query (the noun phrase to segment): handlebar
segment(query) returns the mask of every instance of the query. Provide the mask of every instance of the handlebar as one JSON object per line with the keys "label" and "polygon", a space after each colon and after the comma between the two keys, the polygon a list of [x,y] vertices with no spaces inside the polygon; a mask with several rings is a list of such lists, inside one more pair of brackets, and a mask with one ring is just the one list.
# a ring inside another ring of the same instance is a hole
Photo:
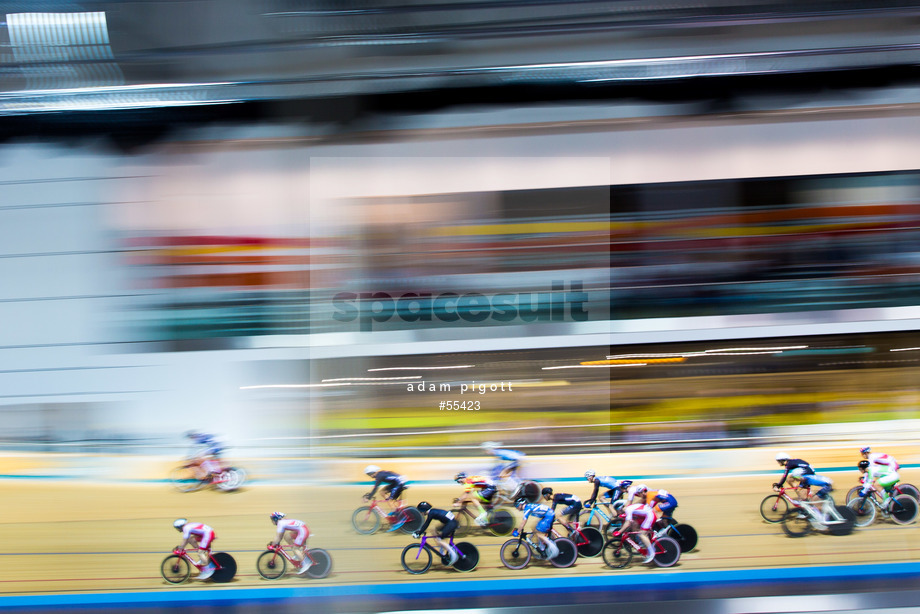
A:
{"label": "handlebar", "polygon": [[186,550],[177,547],[173,549],[172,553],[179,556],[183,556],[186,554]]}

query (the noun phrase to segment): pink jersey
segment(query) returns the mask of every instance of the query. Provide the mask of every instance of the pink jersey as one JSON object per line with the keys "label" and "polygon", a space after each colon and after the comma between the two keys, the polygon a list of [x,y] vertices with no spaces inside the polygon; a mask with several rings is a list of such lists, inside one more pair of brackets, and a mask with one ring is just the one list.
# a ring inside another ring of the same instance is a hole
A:
{"label": "pink jersey", "polygon": [[187,540],[191,538],[198,542],[198,548],[208,550],[211,543],[216,537],[213,529],[205,524],[199,523],[186,523],[183,529],[183,538]]}
{"label": "pink jersey", "polygon": [[895,472],[899,470],[899,465],[896,460],[891,455],[876,453],[874,454],[870,454],[868,458],[870,464],[886,467]]}
{"label": "pink jersey", "polygon": [[279,540],[285,532],[289,531],[293,533],[293,543],[298,546],[303,546],[306,540],[309,536],[309,531],[306,525],[302,521],[294,519],[280,519],[277,524],[277,535]]}
{"label": "pink jersey", "polygon": [[628,505],[625,509],[625,522],[636,520],[639,524],[641,530],[650,530],[652,527],[656,518],[653,508],[647,504],[639,503]]}

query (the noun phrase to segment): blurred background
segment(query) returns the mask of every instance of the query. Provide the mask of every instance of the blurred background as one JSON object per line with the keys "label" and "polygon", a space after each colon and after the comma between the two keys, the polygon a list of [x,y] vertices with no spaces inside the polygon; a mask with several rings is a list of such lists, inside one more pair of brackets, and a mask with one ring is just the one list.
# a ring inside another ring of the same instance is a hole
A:
{"label": "blurred background", "polygon": [[[3,451],[177,456],[189,428],[219,433],[237,456],[297,459],[477,454],[481,440],[498,440],[531,454],[767,445],[897,432],[908,441],[916,435],[920,304],[919,4],[914,2],[497,0],[493,2],[263,0],[91,2],[2,2],[0,94],[0,414]],[[440,401],[481,401],[476,411],[438,409]],[[460,392],[474,384],[508,384],[512,391]]]}

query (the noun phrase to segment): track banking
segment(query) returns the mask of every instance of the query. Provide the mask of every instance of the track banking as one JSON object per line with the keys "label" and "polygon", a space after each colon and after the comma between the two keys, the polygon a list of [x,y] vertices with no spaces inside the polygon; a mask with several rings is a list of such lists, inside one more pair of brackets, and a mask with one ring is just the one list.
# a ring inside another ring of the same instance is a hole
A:
{"label": "track banking", "polygon": [[435,320],[448,323],[460,322],[479,323],[489,320],[505,323],[517,321],[525,322],[546,321],[588,321],[588,313],[585,307],[588,297],[581,282],[571,282],[566,290],[566,283],[553,281],[549,292],[506,293],[491,295],[476,293],[405,293],[397,297],[385,292],[339,293],[333,297],[334,319],[340,322],[360,321],[360,331],[371,331],[375,323],[383,323],[395,318],[407,322],[429,322]]}

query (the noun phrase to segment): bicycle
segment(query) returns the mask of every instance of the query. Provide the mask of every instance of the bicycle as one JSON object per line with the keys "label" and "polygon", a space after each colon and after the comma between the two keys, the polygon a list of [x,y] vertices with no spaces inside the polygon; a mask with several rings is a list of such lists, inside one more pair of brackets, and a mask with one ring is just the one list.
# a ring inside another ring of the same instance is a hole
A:
{"label": "bicycle", "polygon": [[[619,569],[627,567],[635,554],[645,557],[648,552],[641,539],[636,537],[640,532],[634,531],[616,535],[607,540],[603,549],[603,557],[605,562],[609,567]],[[655,550],[653,561],[658,567],[671,567],[679,561],[681,554],[681,550],[677,541],[672,538],[659,535],[655,533],[649,533],[650,544]]]}
{"label": "bicycle", "polygon": [[[194,567],[200,571],[205,566],[191,558],[186,550],[176,548],[163,561],[161,565],[161,575],[169,584],[179,584],[188,580],[191,574],[191,568]],[[215,570],[209,579],[216,583],[223,583],[230,582],[235,575],[237,567],[235,560],[230,554],[222,552],[215,552],[210,555],[210,562],[214,564]]]}
{"label": "bicycle", "polygon": [[[411,574],[423,574],[430,569],[435,556],[439,557],[441,564],[446,567],[452,567],[459,572],[469,572],[477,567],[479,560],[479,553],[477,548],[469,542],[459,542],[455,544],[453,536],[450,537],[449,544],[459,557],[452,566],[450,564],[450,558],[446,553],[442,554],[438,549],[427,543],[427,534],[421,536],[420,544],[410,544],[403,549],[401,556],[401,562],[404,569]],[[415,556],[411,554],[416,550]]]}
{"label": "bicycle", "polygon": [[245,481],[246,473],[242,468],[222,465],[216,474],[209,473],[196,461],[178,466],[171,470],[168,478],[173,487],[180,492],[193,492],[210,486],[224,492],[231,492],[239,489]]}
{"label": "bicycle", "polygon": [[[782,522],[789,510],[800,506],[800,502],[806,500],[810,493],[810,488],[803,488],[796,486],[784,486],[780,487],[774,487],[776,494],[769,495],[763,499],[760,505],[760,514],[765,521],[773,524]],[[791,489],[798,496],[794,499],[788,493]],[[805,490],[804,497],[802,496]]]}
{"label": "bicycle", "polygon": [[[266,551],[259,555],[256,564],[257,570],[261,577],[268,580],[276,580],[285,574],[287,565],[290,564],[295,570],[300,569],[302,562],[294,558],[285,548],[283,544],[274,544],[270,542]],[[316,579],[324,578],[329,575],[332,567],[332,559],[328,552],[319,548],[304,550],[304,560],[308,559],[313,563],[304,573],[310,577]]]}
{"label": "bicycle", "polygon": [[608,535],[619,528],[622,524],[622,518],[617,507],[622,508],[624,502],[620,500],[615,501],[595,503],[594,505],[584,507],[579,516],[579,523],[584,526],[597,528],[601,531],[603,535]]}
{"label": "bicycle", "polygon": [[514,516],[508,508],[492,506],[486,509],[486,523],[480,527],[476,522],[477,516],[468,508],[468,502],[460,504],[459,499],[455,499],[453,510],[459,525],[456,531],[457,535],[462,536],[469,535],[474,526],[481,528],[499,537],[508,535],[512,532],[514,525]]}
{"label": "bicycle", "polygon": [[784,532],[791,537],[802,537],[814,531],[826,531],[833,535],[846,535],[852,533],[856,520],[856,514],[846,506],[836,506],[831,496],[826,499],[815,501],[800,500],[797,507],[788,511],[783,519],[782,526]]}
{"label": "bicycle", "polygon": [[888,497],[884,501],[879,501],[880,495],[876,489],[872,487],[867,494],[850,502],[846,505],[855,515],[855,526],[864,527],[870,525],[875,521],[879,511],[885,519],[890,519],[897,524],[902,525],[913,523],[917,518],[920,507],[915,499],[905,494]]}
{"label": "bicycle", "polygon": [[558,547],[558,554],[551,559],[547,559],[547,555],[541,544],[535,543],[532,538],[533,532],[521,532],[514,530],[515,538],[506,541],[500,548],[500,559],[505,567],[515,570],[524,569],[535,556],[539,560],[549,560],[550,564],[558,568],[565,568],[573,566],[578,556],[577,548],[574,542],[568,538],[558,537],[551,540]]}
{"label": "bicycle", "polygon": [[[579,556],[587,558],[592,558],[600,555],[604,544],[604,539],[602,533],[596,527],[582,527],[576,522],[569,525],[559,523],[567,528],[568,533],[566,537],[574,543]],[[563,537],[553,527],[551,533],[555,538]]]}
{"label": "bicycle", "polygon": [[678,544],[682,553],[689,552],[695,548],[698,542],[698,536],[696,530],[691,525],[679,523],[672,518],[660,518],[659,523],[663,522],[665,525],[654,533],[659,537],[668,537],[675,540]]}
{"label": "bicycle", "polygon": [[368,505],[357,508],[352,515],[352,525],[358,533],[367,535],[375,533],[380,527],[384,519],[390,526],[389,532],[399,529],[405,533],[411,534],[418,530],[423,522],[423,516],[419,510],[411,506],[398,506],[393,512],[389,513],[380,506],[377,499],[371,499]]}
{"label": "bicycle", "polygon": [[493,499],[494,505],[503,505],[501,504],[513,505],[520,498],[524,498],[530,503],[536,503],[540,501],[542,486],[537,482],[529,480],[518,480],[515,476],[511,476],[501,479],[498,483],[498,490]]}
{"label": "bicycle", "polygon": [[[920,502],[920,489],[913,485],[908,483],[900,483],[900,482],[891,487],[895,495],[906,495],[910,496]],[[853,487],[847,492],[845,503],[848,505],[853,500],[859,498],[859,492],[863,489],[863,484],[861,480],[861,484]]]}

